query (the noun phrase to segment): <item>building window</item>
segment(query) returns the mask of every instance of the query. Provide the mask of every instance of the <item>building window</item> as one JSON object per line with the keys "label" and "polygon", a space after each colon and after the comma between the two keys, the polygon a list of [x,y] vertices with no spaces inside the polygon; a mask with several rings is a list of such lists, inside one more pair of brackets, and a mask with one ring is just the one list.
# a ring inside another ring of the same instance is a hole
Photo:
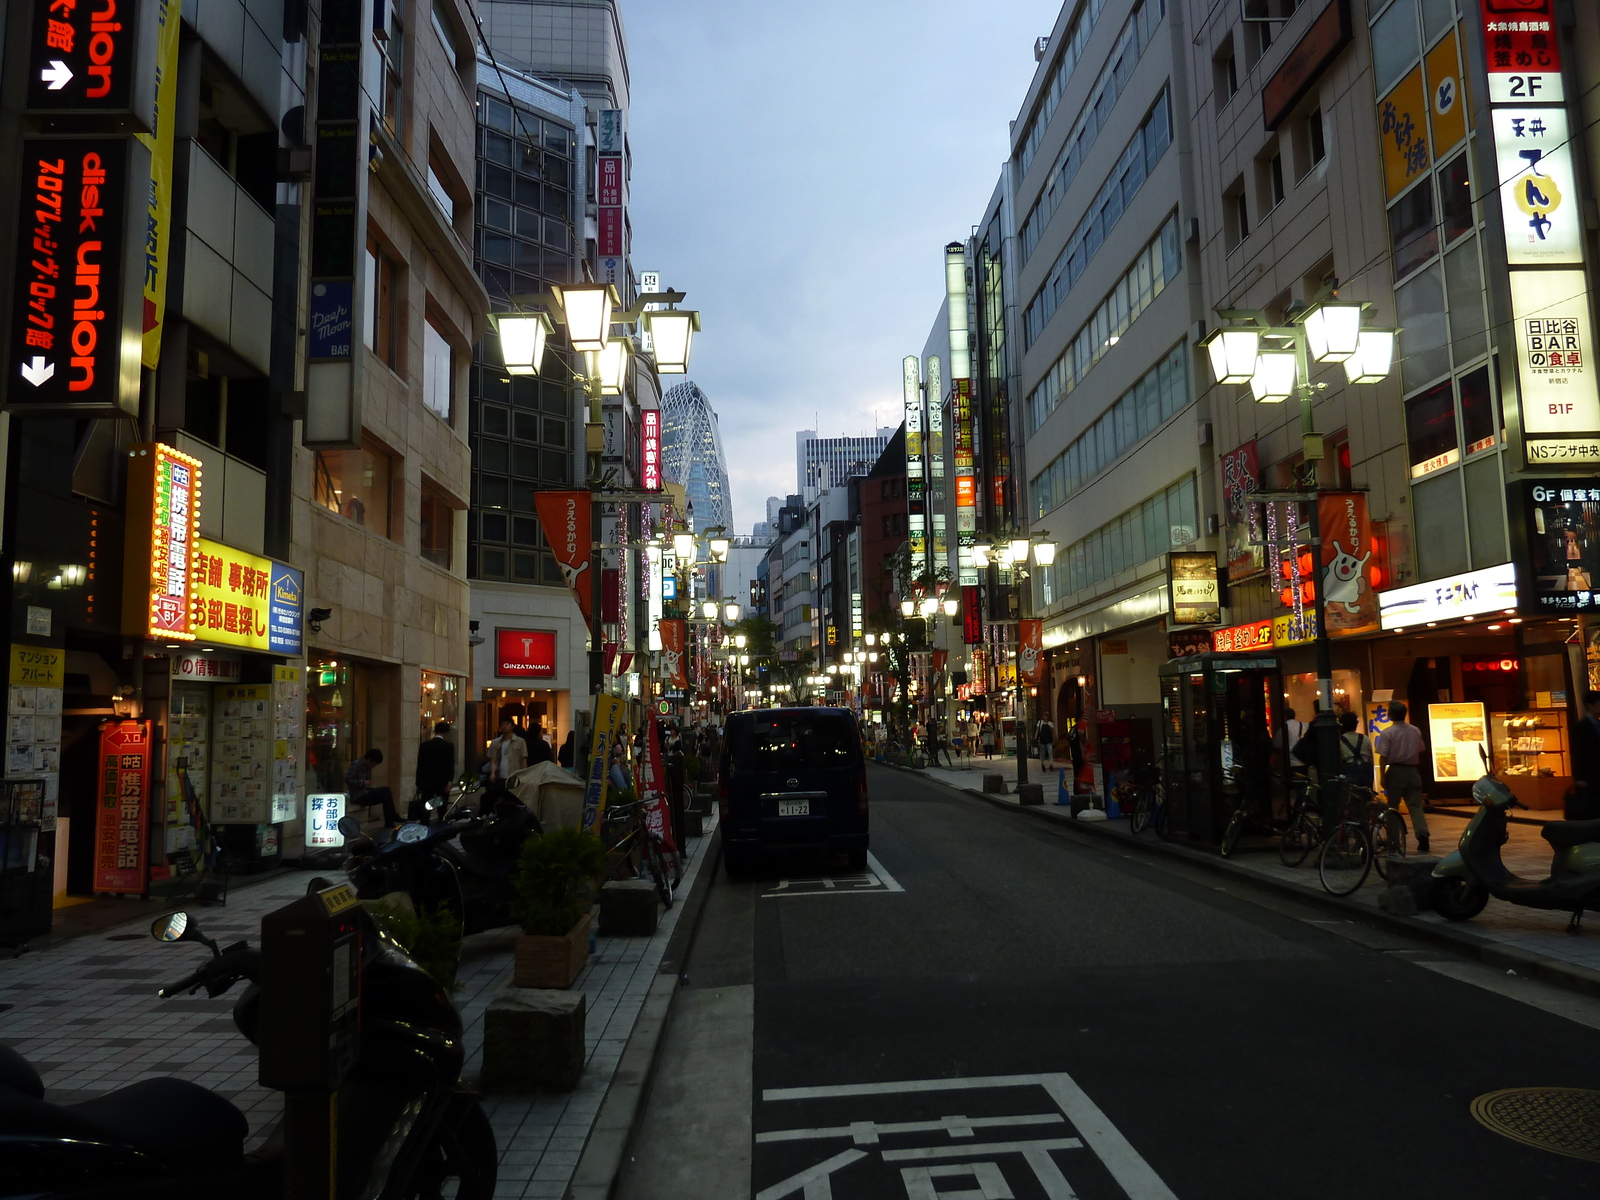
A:
{"label": "building window", "polygon": [[1270,159],[1269,166],[1271,205],[1275,206],[1283,202],[1285,198],[1285,188],[1283,166],[1281,153],[1274,153]]}
{"label": "building window", "polygon": [[375,40],[382,71],[380,102],[382,106],[381,118],[392,137],[398,138],[402,128],[402,115],[405,33],[399,5],[384,5],[386,21],[385,27],[380,31],[375,31]]}
{"label": "building window", "polygon": [[420,520],[420,552],[427,561],[447,570],[451,568],[455,512],[445,495],[424,482],[421,491]]}
{"label": "building window", "polygon": [[388,454],[365,440],[360,449],[316,451],[314,465],[314,498],[316,503],[382,536],[390,536],[390,492],[392,473],[392,460]]}
{"label": "building window", "polygon": [[427,175],[428,190],[445,214],[447,221],[453,225],[455,218],[455,203],[434,162],[430,159]]}
{"label": "building window", "polygon": [[1314,167],[1326,158],[1326,150],[1322,112],[1319,108],[1312,111],[1305,120],[1310,163]]}
{"label": "building window", "polygon": [[1396,279],[1403,279],[1432,258],[1439,248],[1431,184],[1425,179],[1399,199],[1389,210],[1390,233],[1394,250]]}
{"label": "building window", "polygon": [[456,32],[452,19],[442,11],[439,0],[434,0],[431,7],[433,27],[445,51],[452,70],[461,71],[461,55],[459,47],[460,39]]}
{"label": "building window", "polygon": [[1412,478],[1419,478],[1452,465],[1460,459],[1452,384],[1448,380],[1406,401],[1405,412]]}
{"label": "building window", "polygon": [[1463,153],[1444,165],[1438,172],[1445,241],[1448,245],[1474,228],[1471,189],[1467,155]]}
{"label": "building window", "polygon": [[398,348],[401,342],[399,264],[376,240],[369,237],[364,261],[365,285],[368,301],[364,324],[363,343],[375,356],[392,370],[399,370]]}
{"label": "building window", "polygon": [[451,418],[453,393],[453,352],[450,343],[430,318],[424,321],[423,399],[425,407],[448,422]]}

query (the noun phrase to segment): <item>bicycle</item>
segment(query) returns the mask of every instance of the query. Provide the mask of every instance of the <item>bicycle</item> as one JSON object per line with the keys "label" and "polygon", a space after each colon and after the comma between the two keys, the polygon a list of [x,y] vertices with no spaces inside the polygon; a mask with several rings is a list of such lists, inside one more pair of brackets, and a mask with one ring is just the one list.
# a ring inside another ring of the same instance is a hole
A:
{"label": "bicycle", "polygon": [[1368,785],[1352,783],[1348,785],[1355,795],[1363,798],[1366,806],[1366,826],[1373,853],[1374,866],[1381,880],[1387,878],[1387,865],[1390,857],[1402,858],[1407,855],[1407,834],[1403,819],[1382,795]]}
{"label": "bicycle", "polygon": [[1322,841],[1322,822],[1317,785],[1313,783],[1302,781],[1291,803],[1290,817],[1279,842],[1280,861],[1287,867],[1299,867],[1313,848]]}
{"label": "bicycle", "polygon": [[1355,809],[1358,802],[1352,802],[1347,794],[1341,806],[1343,810],[1334,827],[1323,840],[1318,858],[1319,879],[1325,891],[1334,896],[1348,896],[1357,890],[1365,881],[1373,863],[1373,847],[1367,831],[1367,815]]}
{"label": "bicycle", "polygon": [[626,879],[649,878],[665,908],[670,909],[674,900],[673,889],[681,879],[681,862],[676,855],[674,877],[669,879],[665,861],[664,843],[646,821],[645,801],[633,801],[625,804],[606,807],[602,822],[602,838],[606,845],[609,879]]}
{"label": "bicycle", "polygon": [[1157,769],[1146,767],[1127,771],[1124,794],[1128,797],[1117,796],[1118,805],[1130,813],[1130,832],[1136,836],[1147,827],[1153,828],[1161,840],[1171,840],[1163,786]]}

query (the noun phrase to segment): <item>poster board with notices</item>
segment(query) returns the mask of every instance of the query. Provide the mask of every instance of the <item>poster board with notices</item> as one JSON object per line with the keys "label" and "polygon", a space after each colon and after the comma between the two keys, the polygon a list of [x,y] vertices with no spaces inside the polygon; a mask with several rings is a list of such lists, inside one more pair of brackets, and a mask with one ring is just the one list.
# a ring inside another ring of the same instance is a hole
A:
{"label": "poster board with notices", "polygon": [[169,703],[166,744],[167,764],[163,821],[165,828],[164,853],[169,856],[192,851],[196,845],[194,816],[190,811],[184,788],[185,775],[196,799],[207,795],[211,725],[211,686],[174,685]]}
{"label": "poster board with notices", "polygon": [[38,780],[42,788],[38,819],[41,832],[54,831],[58,812],[61,729],[63,701],[65,651],[59,648],[12,644],[7,699],[4,775],[8,779]]}
{"label": "poster board with notices", "polygon": [[272,822],[295,821],[298,817],[304,752],[305,708],[303,671],[299,666],[274,666],[273,671],[273,729]]}
{"label": "poster board with notices", "polygon": [[1439,782],[1474,782],[1484,775],[1490,747],[1485,706],[1480,702],[1433,703],[1428,706],[1431,751],[1434,779]]}
{"label": "poster board with notices", "polygon": [[216,687],[212,703],[211,819],[214,824],[263,824],[271,821],[274,754],[273,685],[267,684]]}

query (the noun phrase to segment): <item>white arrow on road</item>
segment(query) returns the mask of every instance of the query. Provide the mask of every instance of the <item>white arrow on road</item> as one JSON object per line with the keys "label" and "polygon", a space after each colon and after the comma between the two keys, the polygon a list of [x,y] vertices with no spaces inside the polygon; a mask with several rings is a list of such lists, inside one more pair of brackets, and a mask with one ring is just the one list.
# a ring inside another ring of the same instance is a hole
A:
{"label": "white arrow on road", "polygon": [[36,355],[28,362],[22,363],[20,368],[22,376],[33,386],[38,387],[53,377],[55,370],[53,363],[48,362],[41,356]]}
{"label": "white arrow on road", "polygon": [[61,90],[72,79],[74,74],[68,66],[61,60],[51,60],[47,67],[41,70],[40,79],[47,84],[47,89],[52,91]]}

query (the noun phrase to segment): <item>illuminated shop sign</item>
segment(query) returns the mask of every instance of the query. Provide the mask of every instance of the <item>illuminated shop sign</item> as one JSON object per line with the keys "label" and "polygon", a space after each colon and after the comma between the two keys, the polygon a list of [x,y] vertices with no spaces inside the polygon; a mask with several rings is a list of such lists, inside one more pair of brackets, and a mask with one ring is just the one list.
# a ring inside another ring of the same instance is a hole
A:
{"label": "illuminated shop sign", "polygon": [[661,465],[661,441],[660,410],[645,409],[640,412],[641,424],[641,483],[644,490],[660,490],[662,486]]}
{"label": "illuminated shop sign", "polygon": [[1563,108],[1510,106],[1491,110],[1508,264],[1529,265],[1580,263],[1582,259],[1582,210],[1574,179],[1568,119]]}
{"label": "illuminated shop sign", "polygon": [[1600,610],[1600,592],[1595,591],[1600,568],[1600,478],[1518,479],[1509,486],[1513,516],[1514,556],[1518,564],[1517,572],[1519,608],[1525,612],[1570,614]]}
{"label": "illuminated shop sign", "polygon": [[541,679],[555,678],[556,673],[556,635],[554,631],[539,630],[496,629],[496,644],[495,674],[499,677]]}
{"label": "illuminated shop sign", "polygon": [[158,24],[179,19],[178,6],[168,0],[33,0],[34,18],[29,41],[27,109],[45,114],[126,115],[145,133],[154,127],[156,36]]}
{"label": "illuminated shop sign", "polygon": [[1600,398],[1592,360],[1593,346],[1585,273],[1580,270],[1512,271],[1509,276],[1525,439],[1529,464],[1600,463]]}
{"label": "illuminated shop sign", "polygon": [[150,176],[150,152],[134,138],[112,139],[25,139],[21,156],[15,284],[6,393],[11,412],[71,411],[83,415],[123,416],[137,414],[142,343],[145,207],[129,203],[131,194],[144,195]]}
{"label": "illuminated shop sign", "polygon": [[303,596],[303,574],[290,566],[207,539],[198,539],[193,559],[191,628],[198,640],[276,654],[297,655],[301,652],[301,603]]}
{"label": "illuminated shop sign", "polygon": [[1169,606],[1172,625],[1213,624],[1220,620],[1221,588],[1216,554],[1212,552],[1169,553]]}
{"label": "illuminated shop sign", "polygon": [[1517,607],[1517,571],[1510,563],[1385,591],[1378,596],[1381,623],[1383,630],[1396,630],[1411,626],[1503,611]]}
{"label": "illuminated shop sign", "polygon": [[1490,103],[1495,104],[1538,102],[1557,103],[1564,101],[1558,38],[1555,23],[1555,0],[1479,0],[1486,53]]}
{"label": "illuminated shop sign", "polygon": [[161,443],[146,443],[129,447],[127,467],[127,517],[124,558],[123,632],[130,635],[193,641],[191,573],[198,537],[202,466],[198,460]]}

